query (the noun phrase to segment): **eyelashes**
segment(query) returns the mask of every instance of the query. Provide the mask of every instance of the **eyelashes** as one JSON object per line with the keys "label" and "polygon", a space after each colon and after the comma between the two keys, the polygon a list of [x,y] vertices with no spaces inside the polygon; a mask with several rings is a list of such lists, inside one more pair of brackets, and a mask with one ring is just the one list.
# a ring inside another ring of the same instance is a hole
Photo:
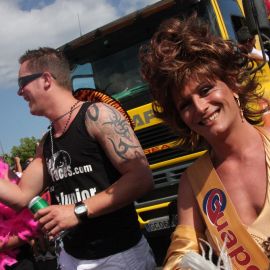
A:
{"label": "eyelashes", "polygon": [[[214,85],[208,84],[204,85],[201,85],[196,88],[194,92],[196,93],[193,93],[197,95],[201,98],[207,97],[212,91],[214,89]],[[190,96],[186,98],[182,98],[177,105],[177,108],[179,112],[181,112],[189,108],[189,107],[192,103],[193,102],[191,96],[193,95],[190,95]]]}

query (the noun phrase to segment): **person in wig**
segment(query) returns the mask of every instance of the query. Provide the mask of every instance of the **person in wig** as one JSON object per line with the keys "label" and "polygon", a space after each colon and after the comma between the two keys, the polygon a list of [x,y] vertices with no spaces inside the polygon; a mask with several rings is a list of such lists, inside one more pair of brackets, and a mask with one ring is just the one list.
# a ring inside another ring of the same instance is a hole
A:
{"label": "person in wig", "polygon": [[167,20],[161,25],[148,44],[141,49],[140,56],[142,66],[141,71],[144,78],[149,84],[154,100],[153,107],[155,114],[166,122],[179,136],[182,147],[195,148],[202,145],[209,150],[192,164],[182,175],[179,183],[178,200],[178,224],[171,238],[171,243],[164,264],[164,269],[201,269],[186,264],[191,253],[203,254],[202,243],[206,240],[217,255],[224,254],[228,256],[227,264],[231,264],[232,269],[269,269],[270,248],[270,233],[269,229],[270,217],[270,141],[269,128],[260,127],[263,110],[251,103],[257,103],[263,96],[255,76],[250,76],[248,60],[244,66],[241,60],[244,56],[235,47],[234,43],[212,34],[207,24],[194,15],[181,21],[175,18]]}

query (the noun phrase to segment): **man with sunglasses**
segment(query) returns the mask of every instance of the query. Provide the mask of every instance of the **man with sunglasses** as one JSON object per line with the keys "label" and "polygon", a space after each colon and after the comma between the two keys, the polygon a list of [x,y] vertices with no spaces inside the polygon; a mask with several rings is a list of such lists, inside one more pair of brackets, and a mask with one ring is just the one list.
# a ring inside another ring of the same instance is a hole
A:
{"label": "man with sunglasses", "polygon": [[28,202],[48,186],[52,197],[52,205],[38,211],[35,215],[41,226],[44,233],[51,239],[56,238],[63,231],[67,232],[63,238],[64,247],[61,251],[59,258],[61,269],[81,269],[82,265],[88,269],[135,269],[142,270],[154,269],[155,265],[151,250],[140,230],[133,202],[153,187],[152,176],[145,155],[131,127],[125,118],[119,111],[105,103],[84,103],[75,99],[72,94],[69,65],[62,53],[50,48],[40,48],[36,50],[28,51],[20,58],[20,66],[18,83],[19,89],[18,94],[23,97],[28,104],[32,114],[47,117],[51,122],[50,129],[40,144],[35,157],[24,172],[19,186],[12,185],[4,181],[0,181],[0,200],[17,209],[27,206]]}

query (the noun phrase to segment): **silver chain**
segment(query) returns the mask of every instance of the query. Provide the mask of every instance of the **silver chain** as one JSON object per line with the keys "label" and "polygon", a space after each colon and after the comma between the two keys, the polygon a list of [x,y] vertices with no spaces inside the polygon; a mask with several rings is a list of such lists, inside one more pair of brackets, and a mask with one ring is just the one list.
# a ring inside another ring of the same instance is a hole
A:
{"label": "silver chain", "polygon": [[53,164],[55,164],[55,159],[54,155],[53,142],[52,127],[52,125],[48,126],[50,127],[49,131],[50,135],[51,145],[51,153],[53,161]]}
{"label": "silver chain", "polygon": [[61,136],[65,133],[67,127],[70,121],[72,113],[77,107],[76,108],[77,104],[81,101],[79,100],[75,102],[76,103],[72,105],[70,109],[68,118],[66,122],[63,130]]}
{"label": "silver chain", "polygon": [[49,127],[50,138],[51,144],[51,153],[53,160],[53,161],[55,165],[54,155],[53,138],[53,131],[52,133],[53,125],[54,123],[62,118],[68,114],[69,114],[69,116],[66,122],[63,130],[61,136],[65,133],[67,127],[70,121],[71,117],[73,111],[81,105],[76,106],[80,101],[81,100],[77,100],[71,107],[69,111],[55,119],[56,120],[52,121]]}

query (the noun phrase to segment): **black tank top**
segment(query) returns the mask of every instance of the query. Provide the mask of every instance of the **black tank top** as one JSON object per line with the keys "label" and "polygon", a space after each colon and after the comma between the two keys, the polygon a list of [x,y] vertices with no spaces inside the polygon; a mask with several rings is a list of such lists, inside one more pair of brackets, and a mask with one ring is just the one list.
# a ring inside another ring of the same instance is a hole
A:
{"label": "black tank top", "polygon": [[[68,129],[61,137],[53,139],[53,156],[50,136],[47,136],[44,145],[44,156],[46,160],[52,203],[64,205],[69,204],[74,204],[78,201],[84,200],[107,188],[119,178],[120,174],[114,167],[99,144],[95,140],[89,136],[85,126],[85,112],[91,103],[84,103]],[[65,251],[76,258],[88,260],[102,258],[125,250],[135,245],[141,239],[141,234],[135,209],[133,203],[114,212],[95,218],[91,218],[72,229],[67,236],[63,238]]]}

